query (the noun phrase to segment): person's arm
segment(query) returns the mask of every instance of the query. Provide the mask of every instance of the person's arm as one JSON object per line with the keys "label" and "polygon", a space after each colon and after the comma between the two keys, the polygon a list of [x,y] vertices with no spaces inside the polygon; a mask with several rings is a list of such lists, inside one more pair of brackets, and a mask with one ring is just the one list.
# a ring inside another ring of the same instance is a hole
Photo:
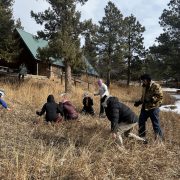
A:
{"label": "person's arm", "polygon": [[58,104],[57,105],[57,112],[61,114],[61,116],[64,116],[63,109],[63,105],[64,104],[60,103]]}
{"label": "person's arm", "polygon": [[86,106],[86,100],[87,99],[83,98],[83,105]]}
{"label": "person's arm", "polygon": [[0,99],[0,103],[2,106],[4,108],[8,110],[10,110],[10,108],[8,108],[7,104],[4,100]]}
{"label": "person's arm", "polygon": [[44,114],[46,110],[46,104],[44,104],[40,112],[38,111],[36,111],[36,114],[40,116]]}
{"label": "person's arm", "polygon": [[142,89],[142,94],[140,99],[136,101],[135,100],[134,106],[137,107],[143,103],[144,99],[145,92],[145,88]]}
{"label": "person's arm", "polygon": [[160,85],[156,84],[154,86],[154,92],[152,98],[152,102],[155,103],[159,101],[160,102],[162,102],[163,98],[163,93],[161,88]]}
{"label": "person's arm", "polygon": [[110,113],[111,128],[111,132],[116,134],[118,129],[119,115],[119,109],[117,108],[112,108],[111,112]]}
{"label": "person's arm", "polygon": [[93,100],[90,96],[89,101],[90,99],[90,105],[93,106]]}
{"label": "person's arm", "polygon": [[101,95],[100,94],[100,90],[99,92],[95,92],[94,95],[95,96]]}
{"label": "person's arm", "polygon": [[106,85],[104,83],[102,86],[104,93],[103,92],[102,97],[104,97],[104,94],[105,96],[108,91],[108,89]]}

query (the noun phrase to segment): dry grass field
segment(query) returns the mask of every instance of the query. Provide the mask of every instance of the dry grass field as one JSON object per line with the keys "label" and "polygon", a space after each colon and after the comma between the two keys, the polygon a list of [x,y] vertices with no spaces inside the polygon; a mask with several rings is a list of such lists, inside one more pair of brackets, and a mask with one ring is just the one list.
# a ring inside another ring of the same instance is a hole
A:
{"label": "dry grass field", "polygon": [[[5,82],[0,82],[0,88],[5,90],[6,94],[5,99],[12,110],[7,112],[5,109],[0,108],[0,180],[11,180],[15,179],[20,180],[52,180],[131,180],[180,180],[180,116],[176,114],[161,112],[161,123],[165,136],[164,144],[159,144],[154,141],[153,131],[150,120],[148,120],[148,130],[147,135],[149,143],[145,145],[132,139],[125,139],[125,151],[119,150],[113,141],[110,135],[110,124],[108,119],[98,119],[99,103],[99,97],[94,97],[94,106],[96,113],[96,117],[80,116],[79,121],[67,121],[60,124],[49,125],[43,124],[43,116],[40,120],[39,124],[34,125],[32,122],[38,118],[35,113],[36,110],[40,110],[42,106],[46,101],[48,95],[53,93],[57,102],[60,101],[60,93],[64,92],[64,87],[59,83],[54,81],[32,80],[28,80],[20,84]],[[138,115],[141,108],[134,108],[133,103],[141,94],[140,87],[133,87],[129,88],[112,85],[110,90],[112,95],[118,96],[120,100],[132,108]],[[79,112],[82,107],[82,95],[85,89],[82,87],[74,87],[73,92],[70,96],[71,100],[76,106]],[[164,104],[172,100],[166,94]],[[90,91],[93,95],[95,88],[91,87]],[[133,131],[137,134],[137,128]]]}

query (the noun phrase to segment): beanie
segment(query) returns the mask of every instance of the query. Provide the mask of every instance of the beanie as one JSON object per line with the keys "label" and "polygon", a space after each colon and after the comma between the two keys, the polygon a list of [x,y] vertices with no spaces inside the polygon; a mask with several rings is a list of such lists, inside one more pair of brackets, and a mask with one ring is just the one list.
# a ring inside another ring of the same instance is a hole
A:
{"label": "beanie", "polygon": [[98,81],[98,85],[101,86],[102,86],[102,80],[100,78]]}
{"label": "beanie", "polygon": [[148,74],[144,74],[142,75],[141,75],[140,79],[143,80],[151,81],[151,76]]}

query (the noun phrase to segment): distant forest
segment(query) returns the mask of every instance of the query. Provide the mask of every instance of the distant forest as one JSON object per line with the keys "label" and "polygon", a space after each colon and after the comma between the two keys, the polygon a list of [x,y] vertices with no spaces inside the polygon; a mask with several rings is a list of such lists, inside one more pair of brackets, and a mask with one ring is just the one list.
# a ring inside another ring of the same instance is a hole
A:
{"label": "distant forest", "polygon": [[[76,8],[78,3],[85,4],[87,0],[74,0],[69,1],[61,0],[48,0],[51,8],[48,9],[43,12],[36,13],[31,10],[31,15],[37,23],[44,26],[44,30],[37,32],[38,38],[42,38],[49,41],[48,47],[39,50],[39,56],[43,59],[49,59],[50,57],[59,58],[63,57],[65,65],[65,71],[67,73],[67,89],[72,85],[68,83],[68,78],[71,78],[71,72],[83,66],[81,58],[84,55],[99,73],[101,77],[106,78],[108,86],[112,80],[127,80],[127,85],[129,85],[131,80],[137,80],[142,73],[150,73],[155,80],[174,78],[172,79],[180,80],[180,0],[171,0],[159,18],[159,22],[164,32],[156,38],[156,42],[149,49],[145,49],[143,39],[144,28],[133,14],[127,17],[122,14],[121,10],[117,8],[113,2],[109,1],[104,9],[105,13],[104,17],[100,20],[98,24],[94,24],[91,19],[80,21],[81,13]],[[18,45],[18,39],[14,39],[13,32],[16,27],[23,29],[20,18],[16,22],[13,18],[12,12],[13,0],[0,0],[0,61],[6,61],[10,62],[18,60],[18,55],[20,54],[21,50]],[[81,47],[81,37],[85,40],[83,47]]]}

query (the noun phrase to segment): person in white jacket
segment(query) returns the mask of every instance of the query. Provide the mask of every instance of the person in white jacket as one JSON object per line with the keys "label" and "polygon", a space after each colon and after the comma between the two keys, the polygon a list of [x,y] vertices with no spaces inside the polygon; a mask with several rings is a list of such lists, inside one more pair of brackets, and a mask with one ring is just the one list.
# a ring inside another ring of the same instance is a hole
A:
{"label": "person in white jacket", "polygon": [[100,78],[97,82],[99,87],[99,91],[96,93],[94,93],[94,97],[95,96],[99,95],[100,97],[100,110],[99,117],[103,117],[105,112],[105,110],[103,106],[102,105],[102,98],[105,96],[109,96],[109,92],[106,83],[105,85],[101,79]]}

